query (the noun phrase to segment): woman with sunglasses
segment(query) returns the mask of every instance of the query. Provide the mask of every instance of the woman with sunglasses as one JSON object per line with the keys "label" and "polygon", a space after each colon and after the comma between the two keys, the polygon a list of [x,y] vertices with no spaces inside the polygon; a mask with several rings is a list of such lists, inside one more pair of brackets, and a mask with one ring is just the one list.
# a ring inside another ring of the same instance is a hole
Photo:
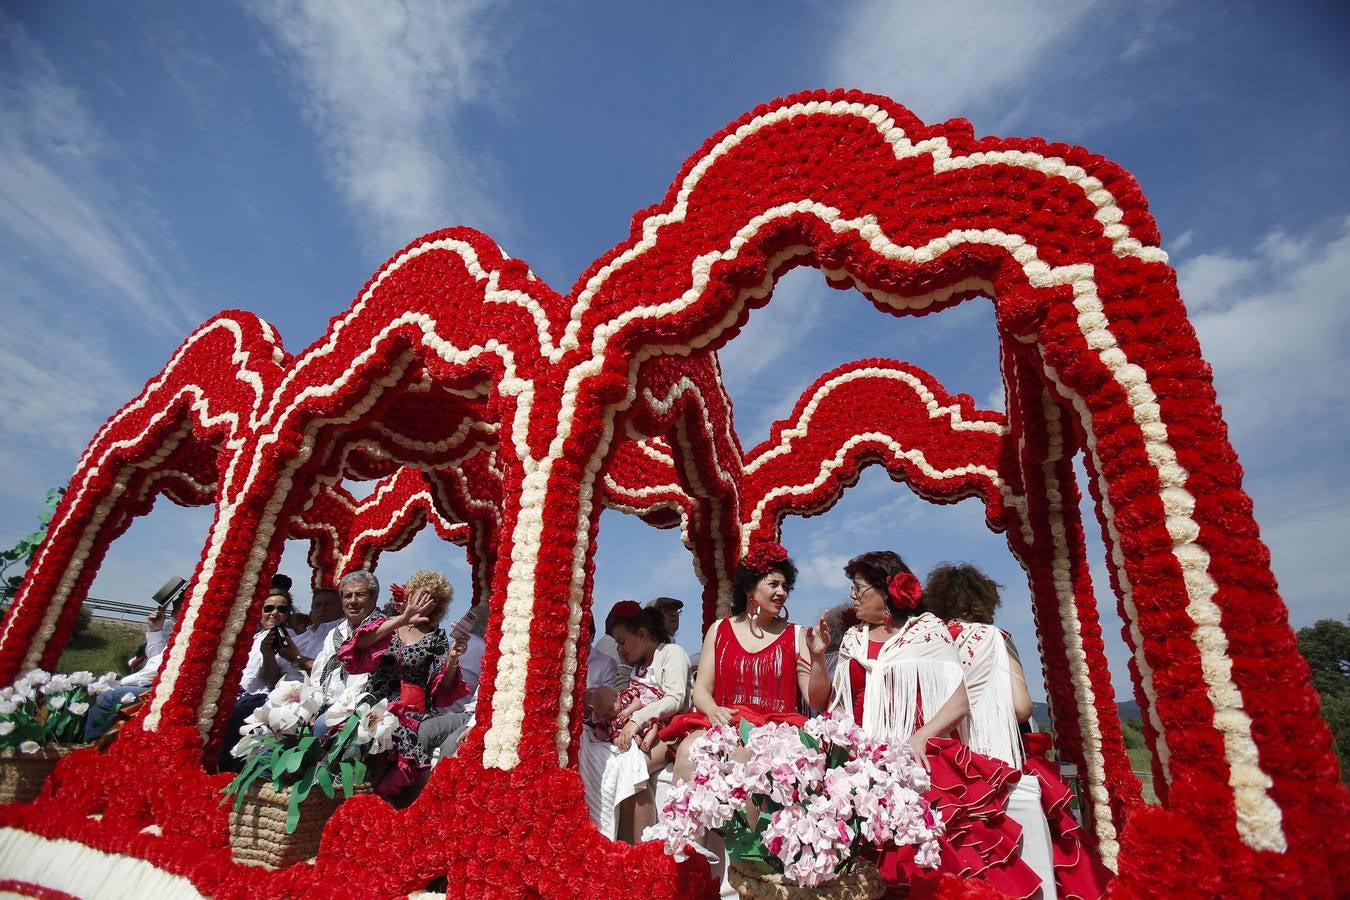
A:
{"label": "woman with sunglasses", "polygon": [[936,804],[945,825],[940,865],[936,873],[916,866],[912,846],[881,852],[877,866],[888,883],[933,887],[942,874],[981,879],[1010,897],[1032,897],[1041,886],[1038,877],[1019,857],[1020,827],[1005,815],[1006,795],[1019,776],[1018,771],[998,761],[976,755],[963,743],[970,706],[961,663],[946,624],[926,610],[921,584],[898,554],[890,551],[872,551],[852,558],[845,567],[859,624],[844,634],[832,685],[831,713],[853,719],[868,736],[891,744],[906,743],[930,773],[931,787],[924,798]]}
{"label": "woman with sunglasses", "polygon": [[302,656],[296,646],[294,633],[288,628],[293,602],[288,590],[273,585],[263,603],[260,627],[255,636],[241,676],[240,687],[227,727],[227,739],[218,761],[221,770],[237,770],[244,763],[229,752],[246,718],[266,702],[268,694],[280,680],[302,680],[312,660]]}

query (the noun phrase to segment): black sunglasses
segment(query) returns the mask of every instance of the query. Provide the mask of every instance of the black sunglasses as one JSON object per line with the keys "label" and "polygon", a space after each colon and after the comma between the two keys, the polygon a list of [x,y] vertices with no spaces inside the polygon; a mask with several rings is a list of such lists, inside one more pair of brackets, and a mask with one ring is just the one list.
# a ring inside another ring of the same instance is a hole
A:
{"label": "black sunglasses", "polygon": [[269,614],[275,612],[290,613],[293,609],[288,605],[264,605],[263,610],[263,614]]}

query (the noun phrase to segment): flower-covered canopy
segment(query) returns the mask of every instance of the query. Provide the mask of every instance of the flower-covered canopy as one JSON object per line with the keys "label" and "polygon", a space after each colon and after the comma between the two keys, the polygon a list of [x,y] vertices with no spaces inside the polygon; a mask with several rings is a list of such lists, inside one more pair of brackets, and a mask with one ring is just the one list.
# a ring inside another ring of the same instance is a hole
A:
{"label": "flower-covered canopy", "polygon": [[[1033,139],[977,138],[961,119],[930,127],[892,100],[855,92],[810,93],[760,106],[714,135],[687,161],[663,200],[635,216],[629,238],[589,266],[569,294],[556,293],[479,231],[455,227],[419,238],[383,265],[316,343],[291,357],[270,325],[246,312],[223,312],[194,331],[158,374],[92,438],[0,635],[0,680],[55,661],[72,633],[79,605],[108,546],[160,494],[217,510],[148,707],[105,753],[78,751],[60,765],[36,804],[0,810],[16,858],[65,853],[86,872],[118,862],[212,895],[299,893],[358,885],[364,896],[409,893],[445,875],[454,894],[677,896],[707,890],[702,862],[673,863],[658,847],[610,844],[589,825],[575,766],[598,513],[605,503],[683,530],[705,583],[705,617],[716,612],[742,548],[775,536],[783,515],[824,511],[870,462],[937,502],[976,495],[1028,573],[1058,742],[1084,775],[1091,831],[1121,893],[1335,893],[1350,836],[1350,802],[1276,588],[1205,365],[1144,197],[1128,171],[1084,149]],[[467,547],[490,616],[476,731],[405,811],[358,795],[331,819],[316,864],[266,873],[232,863],[218,777],[202,767],[219,746],[266,587],[287,536],[309,536],[328,576],[364,563],[426,522]],[[980,294],[994,299],[1008,417],[981,411],[908,365],[868,359],[821,376],[763,446],[742,451],[714,353],[770,298],[777,278],[798,265],[862,294],[880,315],[933,315]],[[1084,547],[1073,456],[1085,460],[1162,804],[1145,807],[1123,751]],[[359,504],[339,488],[342,478],[382,479],[375,495]]]}

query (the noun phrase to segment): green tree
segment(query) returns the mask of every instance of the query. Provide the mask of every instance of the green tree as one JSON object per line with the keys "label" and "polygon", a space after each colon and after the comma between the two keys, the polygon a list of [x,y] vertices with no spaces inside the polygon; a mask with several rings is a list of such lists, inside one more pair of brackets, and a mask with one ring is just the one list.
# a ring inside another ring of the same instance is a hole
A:
{"label": "green tree", "polygon": [[1299,649],[1311,668],[1313,682],[1321,697],[1322,712],[1331,729],[1340,763],[1343,781],[1350,785],[1350,618],[1346,622],[1322,620],[1297,632]]}
{"label": "green tree", "polygon": [[[0,603],[7,607],[16,594],[38,548],[45,537],[47,529],[58,502],[65,492],[65,488],[58,488],[47,491],[45,509],[38,517],[41,528],[21,540],[14,547],[0,552]],[[10,570],[17,567],[18,571],[12,575]]]}

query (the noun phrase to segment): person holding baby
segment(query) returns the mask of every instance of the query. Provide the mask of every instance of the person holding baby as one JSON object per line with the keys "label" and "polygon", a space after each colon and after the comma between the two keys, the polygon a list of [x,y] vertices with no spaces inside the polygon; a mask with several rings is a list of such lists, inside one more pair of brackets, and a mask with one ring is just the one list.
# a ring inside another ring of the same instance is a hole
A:
{"label": "person holding baby", "polygon": [[684,650],[670,641],[661,612],[627,600],[617,603],[606,622],[622,662],[632,667],[627,687],[620,690],[603,683],[588,691],[588,727],[583,729],[579,765],[592,819],[604,835],[635,843],[644,828],[655,822],[655,810],[648,778],[669,761],[669,747],[656,736],[661,724],[689,707],[689,658]]}

